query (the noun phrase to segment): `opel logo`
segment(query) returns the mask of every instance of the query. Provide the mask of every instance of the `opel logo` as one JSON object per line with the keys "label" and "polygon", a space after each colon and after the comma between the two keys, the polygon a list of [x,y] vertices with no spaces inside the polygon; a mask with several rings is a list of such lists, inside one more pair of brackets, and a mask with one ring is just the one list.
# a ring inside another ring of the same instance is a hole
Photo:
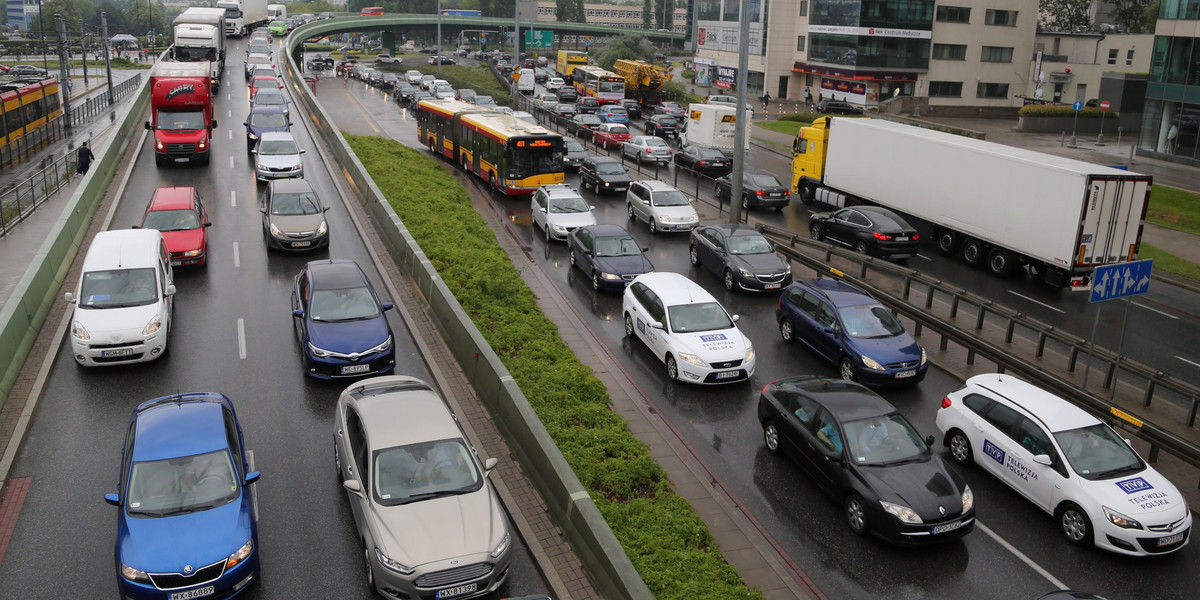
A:
{"label": "opel logo", "polygon": [[190,575],[193,571],[193,566],[191,565],[186,565],[183,570],[184,575]]}
{"label": "opel logo", "polygon": [[938,508],[941,515],[944,516],[945,516],[946,512],[945,508],[943,506],[939,506]]}

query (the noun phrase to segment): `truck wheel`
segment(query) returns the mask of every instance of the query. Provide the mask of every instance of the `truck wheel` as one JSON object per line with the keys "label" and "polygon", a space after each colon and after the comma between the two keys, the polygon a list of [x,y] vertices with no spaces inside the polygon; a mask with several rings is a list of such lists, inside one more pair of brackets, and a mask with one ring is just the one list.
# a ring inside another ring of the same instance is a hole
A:
{"label": "truck wheel", "polygon": [[798,190],[802,204],[809,205],[813,203],[815,196],[815,186],[810,182],[806,181],[800,185]]}
{"label": "truck wheel", "polygon": [[985,258],[985,252],[983,243],[976,239],[970,237],[963,241],[961,253],[962,260],[968,265],[974,267],[980,266],[983,262]]}
{"label": "truck wheel", "polygon": [[988,253],[987,262],[987,266],[992,275],[999,277],[1006,277],[1011,272],[1014,262],[1012,254],[1007,250],[999,247],[993,249]]}
{"label": "truck wheel", "polygon": [[810,226],[810,235],[813,240],[818,241],[822,241],[824,238],[824,233],[822,227],[819,223],[812,223]]}
{"label": "truck wheel", "polygon": [[946,255],[952,255],[956,253],[961,242],[961,237],[957,232],[947,229],[943,229],[936,234],[937,242],[939,251]]}

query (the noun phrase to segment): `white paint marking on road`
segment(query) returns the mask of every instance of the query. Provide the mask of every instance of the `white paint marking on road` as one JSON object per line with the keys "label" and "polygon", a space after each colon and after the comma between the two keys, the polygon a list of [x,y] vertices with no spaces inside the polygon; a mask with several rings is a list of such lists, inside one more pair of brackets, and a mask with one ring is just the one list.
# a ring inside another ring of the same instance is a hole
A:
{"label": "white paint marking on road", "polygon": [[244,324],[244,318],[238,318],[237,321],[238,346],[239,354],[239,358],[245,360],[247,355]]}
{"label": "white paint marking on road", "polygon": [[231,100],[231,93],[227,93],[227,100]]}
{"label": "white paint marking on road", "polygon": [[230,165],[230,169],[233,169],[234,167],[234,160],[233,156],[230,156],[229,161]]}
{"label": "white paint marking on road", "polygon": [[983,531],[1020,560],[1026,564],[1052,584],[1063,590],[1070,589],[1066,585],[1040,566],[1027,556],[1018,550],[990,529],[976,519],[976,526]]}
{"label": "white paint marking on road", "polygon": [[1055,311],[1061,314],[1065,314],[1065,311],[1055,307],[1036,300],[1027,296],[1023,295],[1012,290],[1008,290],[1009,293],[1028,301],[1040,305],[1044,307]]}
{"label": "white paint marking on road", "polygon": [[1198,367],[1200,367],[1200,363],[1195,362],[1191,360],[1184,358],[1180,356],[1176,355],[1175,358],[1176,358],[1191,365]]}
{"label": "white paint marking on road", "polygon": [[231,191],[231,204],[232,208],[237,206],[236,197],[236,191]]}
{"label": "white paint marking on road", "polygon": [[235,268],[240,268],[240,248],[238,242],[233,242],[233,250],[234,264]]}
{"label": "white paint marking on road", "polygon": [[918,253],[915,256],[924,260],[932,260],[932,259],[928,257]]}
{"label": "white paint marking on road", "polygon": [[228,139],[232,140],[232,130],[230,130],[226,133],[228,133]]}
{"label": "white paint marking on road", "polygon": [[1174,320],[1178,320],[1180,318],[1176,315],[1173,315],[1165,312],[1137,302],[1133,302],[1132,304],[1141,308],[1152,311],[1169,318]]}
{"label": "white paint marking on road", "polygon": [[228,115],[228,118],[232,119],[232,113],[231,109],[227,111]]}

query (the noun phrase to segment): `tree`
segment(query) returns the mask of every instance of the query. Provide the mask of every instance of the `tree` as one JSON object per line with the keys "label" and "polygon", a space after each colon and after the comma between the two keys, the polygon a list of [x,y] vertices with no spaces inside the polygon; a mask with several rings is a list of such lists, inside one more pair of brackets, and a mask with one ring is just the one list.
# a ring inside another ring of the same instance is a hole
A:
{"label": "tree", "polygon": [[583,0],[556,0],[556,19],[560,22],[567,22],[586,23],[586,15],[584,11]]}
{"label": "tree", "polygon": [[1109,14],[1117,23],[1124,26],[1125,33],[1141,33],[1147,31],[1155,21],[1157,16],[1157,8],[1152,14],[1149,10],[1150,6],[1159,4],[1156,0],[1114,0],[1114,6]]}
{"label": "tree", "polygon": [[615,62],[620,59],[641,60],[652,62],[656,48],[642,33],[626,33],[608,40],[608,46],[596,56],[596,64],[607,70],[611,70]]}
{"label": "tree", "polygon": [[642,21],[642,26],[646,31],[651,29],[652,20],[654,12],[654,7],[653,0],[643,0]]}
{"label": "tree", "polygon": [[1091,11],[1091,0],[1040,0],[1039,4],[1041,13],[1045,16],[1045,23],[1064,31],[1072,31],[1079,28],[1090,28],[1092,24]]}

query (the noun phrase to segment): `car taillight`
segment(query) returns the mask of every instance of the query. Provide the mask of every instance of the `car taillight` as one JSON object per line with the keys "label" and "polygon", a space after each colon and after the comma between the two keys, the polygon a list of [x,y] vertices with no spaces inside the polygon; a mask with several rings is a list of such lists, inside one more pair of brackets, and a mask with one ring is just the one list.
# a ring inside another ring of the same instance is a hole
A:
{"label": "car taillight", "polygon": [[768,388],[779,381],[780,380],[775,380],[766,384],[763,388],[761,392],[763,394],[765,394],[767,389]]}
{"label": "car taillight", "polygon": [[706,166],[710,164],[710,162],[705,160],[702,160],[698,163],[702,166]]}
{"label": "car taillight", "polygon": [[894,238],[892,236],[880,232],[876,232],[872,234],[877,240],[886,241],[890,241]]}
{"label": "car taillight", "polygon": [[652,149],[649,147],[646,148],[646,153],[648,154],[652,154]]}
{"label": "car taillight", "polygon": [[920,239],[920,238],[919,234],[915,234],[915,232],[911,237],[911,239],[915,241]]}
{"label": "car taillight", "polygon": [[766,192],[762,190],[756,190],[755,193],[756,195],[761,196],[765,195]]}
{"label": "car taillight", "polygon": [[941,404],[941,408],[948,408],[950,407],[952,403],[949,397],[948,396],[943,398],[943,400]]}

